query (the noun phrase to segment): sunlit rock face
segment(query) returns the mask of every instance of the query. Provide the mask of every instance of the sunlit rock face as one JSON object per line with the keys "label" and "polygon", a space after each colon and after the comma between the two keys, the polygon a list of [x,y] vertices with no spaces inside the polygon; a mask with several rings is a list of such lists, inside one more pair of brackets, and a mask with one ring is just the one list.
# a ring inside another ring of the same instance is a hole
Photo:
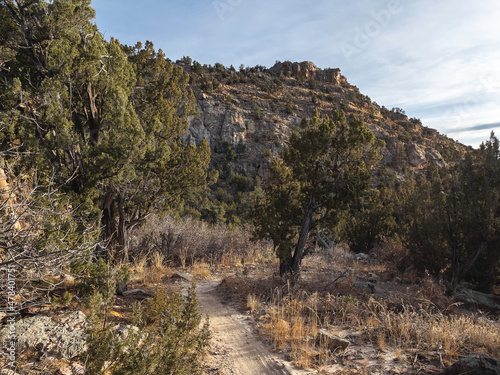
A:
{"label": "sunlit rock face", "polygon": [[[212,150],[212,166],[229,161],[230,167],[236,171],[256,175],[264,175],[266,163],[263,153],[278,154],[287,143],[292,131],[299,129],[303,118],[310,118],[315,110],[325,116],[337,109],[343,109],[347,116],[354,115],[362,118],[377,138],[385,141],[385,148],[381,150],[381,163],[396,169],[406,165],[417,171],[425,170],[431,162],[443,167],[449,166],[439,150],[450,148],[465,152],[465,147],[431,129],[425,128],[418,119],[410,119],[399,108],[390,111],[359,92],[358,88],[350,84],[338,69],[321,69],[311,62],[287,62],[278,62],[270,69],[259,68],[239,72],[235,70],[225,72],[223,78],[208,71],[201,75],[193,76],[191,88],[195,93],[199,115],[188,118],[190,125],[187,139],[197,144],[206,138]],[[220,82],[217,88],[207,93],[200,82],[213,80],[217,76]]]}

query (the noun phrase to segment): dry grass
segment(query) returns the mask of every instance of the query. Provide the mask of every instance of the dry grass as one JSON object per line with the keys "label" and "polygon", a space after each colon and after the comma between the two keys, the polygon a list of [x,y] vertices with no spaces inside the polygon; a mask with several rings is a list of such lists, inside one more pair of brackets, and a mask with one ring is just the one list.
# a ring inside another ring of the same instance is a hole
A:
{"label": "dry grass", "polygon": [[261,296],[257,296],[254,294],[248,294],[247,299],[247,305],[246,305],[249,310],[253,312],[256,312],[260,310],[262,306],[262,298]]}
{"label": "dry grass", "polygon": [[204,259],[200,261],[195,261],[190,271],[193,276],[198,277],[205,277],[211,275],[210,267],[208,263],[206,263]]}
{"label": "dry grass", "polygon": [[139,258],[131,265],[130,269],[131,277],[131,281],[141,282],[144,281],[148,270],[147,263],[148,265],[148,258],[145,256],[143,256]]}
{"label": "dry grass", "polygon": [[[428,276],[417,280],[418,284],[405,286],[392,285],[398,290],[391,298],[375,299],[368,295],[359,294],[352,286],[353,280],[374,270],[383,274],[385,268],[379,263],[359,265],[340,250],[328,256],[343,260],[344,264],[335,263],[334,270],[325,268],[326,259],[311,259],[303,263],[313,275],[305,275],[295,284],[275,276],[264,280],[241,277],[233,277],[223,280],[224,287],[230,292],[246,299],[246,306],[254,311],[254,299],[256,295],[262,296],[267,314],[258,320],[264,320],[262,332],[270,337],[277,350],[286,351],[297,366],[321,369],[336,355],[317,345],[315,338],[319,329],[326,328],[331,331],[349,332],[351,343],[359,345],[369,345],[381,352],[393,351],[402,356],[406,353],[432,353],[431,357],[442,358],[445,364],[452,364],[459,356],[477,353],[483,353],[498,358],[500,354],[500,320],[469,311],[465,314],[460,306],[444,295],[444,284]],[[324,288],[325,283],[320,273],[328,273],[330,280],[342,269],[347,267],[351,270],[348,276],[341,279],[332,287]]]}
{"label": "dry grass", "polygon": [[[452,363],[458,356],[476,353],[485,353],[494,357],[500,357],[500,321],[479,315],[463,315],[445,294],[443,283],[428,276],[420,277],[405,270],[408,257],[405,248],[388,242],[379,247],[369,261],[361,262],[354,260],[352,254],[339,247],[324,255],[317,253],[303,260],[304,272],[296,283],[276,276],[254,277],[225,277],[222,285],[230,294],[237,295],[244,307],[259,315],[264,334],[270,337],[276,349],[287,353],[298,367],[314,367],[319,371],[330,363],[336,354],[319,345],[316,338],[319,329],[326,329],[350,334],[353,344],[371,346],[380,352],[393,351],[403,358],[411,351],[438,353],[446,364]],[[168,217],[163,219],[154,218],[136,234],[131,253],[136,260],[131,271],[133,277],[151,282],[170,272],[166,265],[187,268],[195,277],[205,277],[215,273],[240,272],[246,275],[249,269],[253,272],[275,272],[277,267],[269,243],[251,243],[249,234],[243,230],[229,230],[224,227],[215,227],[190,219],[178,220]],[[396,279],[403,280],[391,284],[396,288],[389,298],[376,300],[354,289],[353,282],[360,278],[365,278],[374,273],[386,283]],[[330,281],[342,275],[333,285]]]}
{"label": "dry grass", "polygon": [[386,305],[370,299],[370,302],[361,307],[364,312],[375,324],[365,327],[364,332],[365,336],[369,341],[384,340],[393,348],[406,349],[417,349],[423,351],[434,351],[442,354],[444,360],[450,363],[460,355],[475,353],[485,353],[497,358],[500,354],[500,346],[499,323],[485,318],[478,319],[468,316],[451,314],[446,315],[429,306],[408,306],[404,305],[402,311],[393,311],[388,309]]}
{"label": "dry grass", "polygon": [[299,367],[306,368],[324,366],[330,358],[330,354],[323,346],[317,347],[317,337],[319,326],[319,321],[317,310],[318,295],[314,294],[307,296],[303,293],[302,298],[295,298],[289,295],[282,297],[278,289],[276,290],[271,301],[270,313],[266,317],[262,332],[270,337],[273,342],[276,349],[281,350],[288,350],[290,356],[295,364]]}

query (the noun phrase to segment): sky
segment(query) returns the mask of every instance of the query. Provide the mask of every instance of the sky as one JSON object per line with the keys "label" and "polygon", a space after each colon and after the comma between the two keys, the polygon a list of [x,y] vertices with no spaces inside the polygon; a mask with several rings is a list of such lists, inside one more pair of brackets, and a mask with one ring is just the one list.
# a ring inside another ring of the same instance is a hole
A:
{"label": "sky", "polygon": [[218,62],[233,67],[263,65],[270,68],[277,61],[312,61],[320,68],[339,68],[348,81],[380,105],[403,108],[408,116],[420,118],[423,124],[466,144],[476,147],[488,138],[492,130],[500,136],[500,0],[317,0],[309,2],[292,0],[93,0],[92,5],[96,11],[96,24],[108,40],[111,36],[125,44],[134,45],[138,41],[151,41],[173,61],[188,56],[204,65]]}

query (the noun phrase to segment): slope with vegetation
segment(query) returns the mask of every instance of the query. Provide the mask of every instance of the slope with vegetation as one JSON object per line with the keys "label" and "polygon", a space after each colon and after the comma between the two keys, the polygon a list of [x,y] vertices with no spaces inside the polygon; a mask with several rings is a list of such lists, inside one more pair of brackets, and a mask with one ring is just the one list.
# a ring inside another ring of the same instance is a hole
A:
{"label": "slope with vegetation", "polygon": [[[93,374],[198,374],[209,340],[208,322],[203,325],[193,288],[186,296],[171,286],[171,276],[190,279],[183,271],[189,268],[197,277],[241,271],[241,275],[223,282],[231,291],[231,281],[242,290],[251,285],[250,306],[266,301],[262,316],[265,328],[281,340],[276,347],[290,346],[296,362],[306,366],[311,356],[326,363],[335,359],[331,350],[315,350],[317,330],[358,323],[360,340],[398,348],[435,349],[448,361],[469,351],[498,355],[497,337],[480,333],[496,325],[498,309],[488,306],[491,315],[468,320],[449,297],[458,291],[498,292],[500,259],[500,145],[494,133],[478,150],[472,150],[407,117],[401,108],[390,110],[371,101],[335,69],[319,69],[311,63],[277,62],[272,68],[204,66],[186,57],[174,63],[150,42],[127,47],[115,39],[106,40],[95,25],[90,0],[26,1],[0,0],[0,267],[3,274],[14,273],[16,278],[1,297],[4,323],[10,309],[24,316],[44,312],[57,318],[60,312],[85,311],[88,323],[70,338],[86,341],[86,351],[57,359],[68,365],[69,359]],[[353,291],[358,287],[373,291],[367,280],[356,280],[364,271],[353,259],[376,258],[370,265],[383,271],[386,285],[406,283],[408,293],[428,283],[437,294],[424,300],[408,298],[398,307],[392,299],[362,297]],[[19,333],[18,366],[30,363],[32,373],[55,372],[43,349],[58,350],[52,339],[34,342],[28,330]],[[470,336],[458,346],[450,344],[450,328],[459,323],[470,328]],[[312,273],[308,254],[325,253]],[[127,295],[127,283],[140,288]],[[422,337],[413,327],[421,327],[428,333]]]}

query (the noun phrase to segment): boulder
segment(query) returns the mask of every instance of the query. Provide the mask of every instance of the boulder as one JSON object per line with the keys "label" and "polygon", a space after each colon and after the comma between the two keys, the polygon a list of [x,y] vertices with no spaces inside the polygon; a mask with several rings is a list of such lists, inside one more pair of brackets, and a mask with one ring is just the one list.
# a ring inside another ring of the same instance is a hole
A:
{"label": "boulder", "polygon": [[360,292],[368,294],[372,294],[375,293],[375,285],[372,283],[368,281],[357,280],[359,281],[354,282],[353,287]]}
{"label": "boulder", "polygon": [[[54,322],[50,317],[42,315],[33,316],[17,321],[16,324],[17,346],[19,350],[34,349],[41,352],[50,352],[56,357],[64,359],[70,359],[85,351],[86,347],[85,333],[83,327],[85,323],[85,315],[79,311],[63,315],[58,323]],[[5,347],[9,335],[8,326],[0,331],[0,341]]]}
{"label": "boulder", "polygon": [[171,279],[182,280],[189,281],[187,282],[192,282],[193,278],[193,277],[191,274],[187,273],[176,273],[171,276]]}
{"label": "boulder", "polygon": [[428,163],[426,157],[426,153],[425,148],[421,146],[414,143],[410,143],[412,144],[408,144],[406,150],[408,158],[408,161],[411,166],[422,169],[426,167]]}
{"label": "boulder", "polygon": [[350,342],[347,340],[337,336],[323,329],[320,329],[317,334],[316,341],[318,345],[323,346],[327,348],[333,352],[338,351],[343,351],[349,346]]}
{"label": "boulder", "polygon": [[500,374],[500,360],[488,357],[484,355],[470,355],[472,356],[467,356],[461,359],[443,372],[442,375],[460,375],[464,374],[471,375],[496,375]]}
{"label": "boulder", "polygon": [[354,260],[361,261],[369,259],[369,255],[363,253],[359,253],[354,256]]}
{"label": "boulder", "polygon": [[426,159],[431,162],[437,164],[439,167],[444,168],[448,167],[448,165],[445,161],[441,154],[436,150],[432,148],[429,147],[425,149],[426,153]]}
{"label": "boulder", "polygon": [[455,301],[467,303],[475,305],[492,309],[500,309],[500,296],[493,295],[480,292],[464,288],[459,290],[455,292],[454,297]]}

